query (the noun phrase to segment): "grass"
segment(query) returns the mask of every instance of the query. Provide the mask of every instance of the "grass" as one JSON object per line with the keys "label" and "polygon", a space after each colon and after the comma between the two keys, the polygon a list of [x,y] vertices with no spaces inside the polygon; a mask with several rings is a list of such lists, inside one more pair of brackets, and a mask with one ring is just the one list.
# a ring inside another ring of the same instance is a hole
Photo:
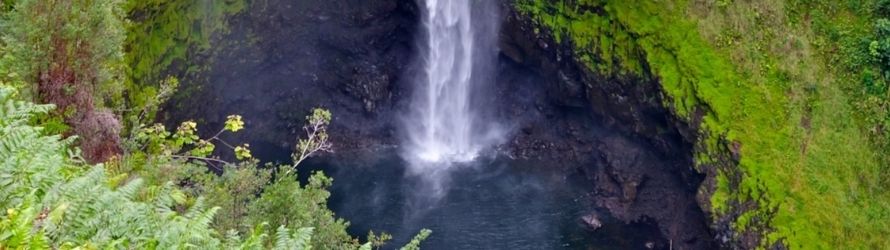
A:
{"label": "grass", "polygon": [[[885,162],[880,159],[880,147],[874,146],[854,106],[857,97],[851,89],[855,89],[856,74],[838,65],[838,59],[831,56],[845,46],[832,41],[831,34],[853,39],[869,27],[870,17],[854,11],[867,3],[849,4],[825,1],[788,1],[766,0],[740,1],[639,1],[632,4],[616,0],[578,0],[574,1],[526,1],[520,3],[520,8],[551,29],[560,41],[570,40],[575,45],[578,58],[594,70],[615,74],[653,75],[659,79],[670,108],[679,116],[689,119],[698,111],[704,111],[701,148],[696,154],[698,164],[714,163],[725,147],[719,143],[721,138],[740,145],[742,157],[738,165],[718,168],[717,187],[711,199],[713,213],[719,216],[729,215],[734,202],[754,201],[759,205],[735,218],[734,226],[737,231],[756,231],[764,235],[761,247],[780,242],[792,248],[830,248],[873,249],[890,247],[890,196],[885,194],[886,186],[880,179],[885,171]],[[727,177],[737,172],[743,176],[737,184]],[[651,72],[643,72],[641,65],[648,65]]]}

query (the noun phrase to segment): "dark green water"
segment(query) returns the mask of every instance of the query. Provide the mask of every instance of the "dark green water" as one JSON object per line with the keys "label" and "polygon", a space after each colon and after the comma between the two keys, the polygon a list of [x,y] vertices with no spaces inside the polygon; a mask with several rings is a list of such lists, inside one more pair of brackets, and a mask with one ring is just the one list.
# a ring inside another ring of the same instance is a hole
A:
{"label": "dark green water", "polygon": [[427,179],[406,173],[406,163],[392,153],[370,164],[331,163],[318,160],[309,162],[307,168],[323,170],[334,179],[329,205],[339,216],[351,222],[350,231],[353,235],[366,235],[369,230],[389,232],[394,238],[386,249],[402,245],[422,228],[433,229],[433,234],[423,244],[423,249],[644,249],[645,243],[658,233],[654,225],[646,223],[626,224],[604,217],[605,226],[595,231],[588,230],[580,221],[580,217],[595,211],[588,195],[591,190],[590,182],[579,173],[566,173],[544,165],[502,160],[484,160],[453,167],[449,170],[438,196]]}

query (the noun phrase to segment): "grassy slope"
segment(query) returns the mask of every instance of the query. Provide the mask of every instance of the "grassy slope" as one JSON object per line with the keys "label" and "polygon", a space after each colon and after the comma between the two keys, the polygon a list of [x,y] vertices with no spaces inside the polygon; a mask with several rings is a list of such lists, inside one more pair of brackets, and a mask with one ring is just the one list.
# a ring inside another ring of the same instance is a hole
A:
{"label": "grassy slope", "polygon": [[704,150],[698,153],[698,163],[707,163],[718,148],[718,136],[740,144],[742,158],[739,166],[744,176],[740,183],[730,183],[725,175],[718,176],[718,190],[711,198],[714,213],[726,213],[729,201],[755,200],[760,206],[741,215],[733,224],[737,230],[758,229],[757,221],[769,220],[766,244],[781,240],[790,247],[837,248],[878,248],[890,246],[890,223],[890,196],[884,194],[885,185],[880,182],[882,166],[866,135],[856,121],[849,94],[845,89],[856,78],[831,66],[825,52],[836,45],[824,38],[823,29],[816,33],[807,19],[816,14],[837,24],[842,34],[852,36],[857,30],[848,27],[868,27],[868,17],[845,11],[843,6],[823,7],[832,3],[807,5],[766,0],[708,3],[697,1],[661,1],[577,0],[570,4],[560,1],[524,1],[520,7],[553,31],[559,40],[571,40],[577,49],[578,58],[595,70],[621,74],[641,74],[645,63],[659,80],[677,115],[688,118],[698,107],[707,111],[703,122]]}

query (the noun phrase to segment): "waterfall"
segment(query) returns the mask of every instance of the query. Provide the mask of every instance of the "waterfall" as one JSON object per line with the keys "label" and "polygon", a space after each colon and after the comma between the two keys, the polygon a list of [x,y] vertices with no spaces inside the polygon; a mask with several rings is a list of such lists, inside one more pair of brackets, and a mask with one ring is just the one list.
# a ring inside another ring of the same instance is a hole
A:
{"label": "waterfall", "polygon": [[483,108],[474,104],[474,99],[486,81],[490,81],[492,68],[497,50],[496,46],[498,13],[494,1],[486,0],[479,1],[463,0],[421,0],[420,6],[424,9],[422,19],[425,30],[421,46],[421,60],[424,70],[422,76],[418,77],[417,86],[412,105],[413,111],[408,121],[408,153],[413,157],[424,162],[439,163],[447,163],[471,161],[493,141],[493,122],[483,120],[478,111]]}

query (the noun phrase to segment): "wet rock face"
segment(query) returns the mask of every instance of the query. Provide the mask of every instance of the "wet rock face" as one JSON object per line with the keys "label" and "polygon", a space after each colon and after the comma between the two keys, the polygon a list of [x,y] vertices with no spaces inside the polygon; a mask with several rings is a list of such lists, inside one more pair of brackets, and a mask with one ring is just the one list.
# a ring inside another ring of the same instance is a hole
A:
{"label": "wet rock face", "polygon": [[645,219],[651,219],[659,223],[660,229],[665,238],[672,240],[676,246],[685,249],[705,249],[714,248],[707,225],[706,218],[695,201],[695,189],[688,188],[684,180],[676,174],[682,162],[657,156],[651,152],[647,152],[630,140],[620,137],[607,137],[601,142],[596,160],[598,167],[587,173],[595,186],[593,196],[598,205],[607,209],[614,217],[627,223]]}
{"label": "wet rock face", "polygon": [[[591,194],[596,205],[608,211],[610,216],[626,223],[653,221],[672,246],[678,249],[709,249],[716,248],[707,217],[697,202],[696,194],[703,177],[692,169],[692,148],[697,128],[675,118],[662,105],[659,84],[647,76],[625,77],[597,74],[575,60],[572,46],[566,43],[558,44],[545,32],[536,33],[534,24],[524,15],[511,11],[507,16],[500,41],[504,58],[534,73],[538,91],[547,95],[534,103],[534,109],[518,108],[528,110],[522,114],[548,122],[519,122],[519,131],[511,142],[511,149],[517,157],[537,158],[556,157],[557,162],[569,163],[586,174],[595,187]],[[520,101],[512,106],[521,106],[524,102]]]}
{"label": "wet rock face", "polygon": [[230,19],[230,33],[214,38],[208,69],[192,79],[183,79],[185,89],[192,91],[187,99],[174,100],[166,109],[167,119],[172,123],[187,119],[195,119],[210,127],[220,127],[227,114],[242,114],[249,129],[231,140],[249,142],[261,158],[285,160],[308,113],[315,107],[327,108],[333,112],[332,137],[339,153],[375,145],[391,145],[394,115],[394,101],[402,98],[402,93],[397,84],[411,61],[415,48],[414,38],[419,18],[414,0],[270,0],[252,2],[244,12]]}
{"label": "wet rock face", "polygon": [[377,104],[387,100],[392,95],[389,91],[392,79],[394,74],[381,71],[378,66],[364,61],[362,64],[356,66],[353,70],[352,80],[346,86],[347,93],[356,98],[361,100],[364,105],[364,110],[370,114],[375,112]]}

